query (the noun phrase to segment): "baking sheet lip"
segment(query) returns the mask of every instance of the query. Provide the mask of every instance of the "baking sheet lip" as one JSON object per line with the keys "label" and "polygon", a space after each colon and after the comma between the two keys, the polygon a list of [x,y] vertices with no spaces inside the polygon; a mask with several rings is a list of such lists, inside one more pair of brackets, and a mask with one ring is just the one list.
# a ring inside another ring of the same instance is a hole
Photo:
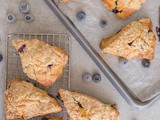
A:
{"label": "baking sheet lip", "polygon": [[[79,40],[77,40],[80,44],[86,51],[88,54],[97,65],[101,65],[98,67],[101,68],[102,72],[104,73],[106,77],[111,78],[111,80],[109,79],[112,84],[117,90],[126,101],[128,104],[134,108],[139,109],[143,109],[147,108],[151,106],[155,103],[159,101],[160,101],[160,95],[157,96],[152,99],[145,102],[143,102],[139,99],[137,99],[130,93],[132,92],[127,91],[127,89],[120,80],[119,82],[119,77],[113,72],[115,71],[109,70],[111,68],[106,68],[107,65],[105,66],[106,63],[100,62],[102,60],[97,56],[99,55],[95,54],[92,48],[87,42],[85,38],[80,32],[72,23],[65,15],[58,7],[53,0],[44,0],[44,1],[57,16],[64,25],[70,32],[74,37],[78,39]],[[77,37],[78,35],[78,38]],[[99,60],[96,60],[97,59]]]}

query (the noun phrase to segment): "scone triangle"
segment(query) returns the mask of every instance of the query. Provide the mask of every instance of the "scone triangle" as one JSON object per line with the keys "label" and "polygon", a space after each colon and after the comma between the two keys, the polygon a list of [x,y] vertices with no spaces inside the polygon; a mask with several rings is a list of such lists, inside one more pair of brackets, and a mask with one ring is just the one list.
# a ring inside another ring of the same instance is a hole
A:
{"label": "scone triangle", "polygon": [[49,45],[49,44],[43,42],[36,39],[30,40],[17,39],[12,41],[13,46],[14,46],[19,53],[21,58],[22,66],[24,73],[26,73],[28,77],[34,80],[35,80],[44,86],[47,87],[51,86],[57,79],[61,77],[63,70],[65,67],[68,61],[68,57],[65,51],[58,47]]}
{"label": "scone triangle", "polygon": [[42,116],[48,114],[60,112],[62,109],[59,105],[55,98],[50,97],[46,92],[36,87],[35,87],[30,83],[24,81],[20,79],[16,78],[17,79],[12,79],[9,81],[8,88],[5,93],[5,110],[6,118],[9,119],[15,119],[22,118],[27,119],[38,116]]}
{"label": "scone triangle", "polygon": [[82,94],[75,92],[71,92],[67,90],[61,89],[60,88],[59,92],[61,99],[64,103],[64,105],[66,108],[68,113],[71,120],[117,120],[119,113],[116,109],[107,104],[105,104],[92,97]]}
{"label": "scone triangle", "polygon": [[155,47],[156,39],[154,34],[152,30],[152,23],[150,19],[148,18],[144,18],[138,21],[135,21],[129,24],[122,29],[122,30],[112,37],[105,39],[103,39],[100,45],[100,48],[103,53],[107,54],[111,54],[116,56],[120,56],[129,59],[134,58],[138,58],[142,59],[142,58],[151,60],[152,58],[153,60],[155,52]]}
{"label": "scone triangle", "polygon": [[103,4],[111,11],[116,14],[116,16],[122,19],[128,18],[129,17],[135,12],[141,8],[142,3],[144,3],[147,1],[145,0],[102,0]]}

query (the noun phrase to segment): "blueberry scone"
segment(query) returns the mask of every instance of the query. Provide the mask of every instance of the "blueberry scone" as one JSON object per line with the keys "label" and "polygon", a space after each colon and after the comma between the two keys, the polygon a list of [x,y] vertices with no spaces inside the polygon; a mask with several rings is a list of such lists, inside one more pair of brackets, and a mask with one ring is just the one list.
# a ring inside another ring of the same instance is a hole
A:
{"label": "blueberry scone", "polygon": [[111,11],[116,14],[116,16],[122,19],[128,18],[129,17],[135,12],[141,8],[141,4],[146,2],[146,0],[102,0],[103,4]]}
{"label": "blueberry scone", "polygon": [[156,39],[153,31],[152,30],[152,23],[150,19],[148,18],[144,18],[138,21],[135,21],[129,24],[122,29],[122,30],[112,37],[105,39],[102,40],[100,46],[101,51],[106,54],[111,54],[117,56],[118,56],[129,59],[134,58],[153,60],[155,52],[155,47]]}
{"label": "blueberry scone", "polygon": [[42,116],[48,114],[60,112],[62,109],[59,105],[55,98],[50,97],[46,92],[32,85],[32,84],[22,80],[18,78],[14,78],[16,79],[12,79],[9,81],[8,88],[5,93],[5,110],[6,118],[9,119],[20,119],[18,118],[29,119],[33,117],[40,116]]}
{"label": "blueberry scone", "polygon": [[14,46],[19,53],[21,58],[22,66],[24,73],[26,73],[28,77],[34,80],[35,80],[44,86],[47,87],[51,86],[57,79],[61,77],[63,70],[65,67],[67,63],[68,59],[68,57],[65,51],[58,47],[49,45],[49,44],[43,42],[36,39],[30,40],[17,39],[12,41],[13,46]]}
{"label": "blueberry scone", "polygon": [[64,105],[66,108],[68,113],[71,120],[117,120],[118,118],[119,113],[116,108],[112,107],[111,105],[105,104],[94,98],[86,95],[75,92],[71,92],[67,90],[61,89],[60,88],[59,92],[62,102],[63,100]]}

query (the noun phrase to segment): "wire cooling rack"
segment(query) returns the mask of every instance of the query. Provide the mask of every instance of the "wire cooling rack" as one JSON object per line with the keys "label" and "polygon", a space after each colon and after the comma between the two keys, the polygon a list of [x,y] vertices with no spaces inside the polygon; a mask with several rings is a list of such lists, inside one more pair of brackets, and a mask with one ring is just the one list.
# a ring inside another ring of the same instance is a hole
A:
{"label": "wire cooling rack", "polygon": [[[48,92],[48,94],[52,96],[56,96],[59,88],[62,88],[70,90],[70,38],[68,35],[62,34],[29,34],[17,33],[15,34],[10,34],[7,36],[6,59],[6,89],[8,83],[11,78],[22,78],[22,79],[32,83],[37,87],[42,89]],[[28,78],[26,74],[23,72],[21,62],[20,57],[18,53],[12,44],[12,40],[17,38],[26,39],[37,39],[46,43],[57,46],[61,48],[66,51],[69,57],[68,62],[63,72],[63,74],[61,78],[54,83],[54,85],[48,88],[45,88],[41,85],[35,81]],[[57,114],[45,116],[48,118],[52,117],[53,116],[62,116],[64,120],[68,119],[67,118],[67,115],[66,110],[62,109],[64,110],[62,112]],[[30,120],[42,120],[42,117],[31,118]]]}

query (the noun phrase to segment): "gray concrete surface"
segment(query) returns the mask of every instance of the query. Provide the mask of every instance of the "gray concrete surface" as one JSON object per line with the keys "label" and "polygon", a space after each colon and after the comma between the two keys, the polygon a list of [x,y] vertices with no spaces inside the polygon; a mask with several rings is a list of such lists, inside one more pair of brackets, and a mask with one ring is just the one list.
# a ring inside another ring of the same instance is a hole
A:
{"label": "gray concrete surface", "polygon": [[[111,104],[115,103],[118,105],[118,109],[120,112],[119,120],[160,120],[160,102],[155,104],[155,105],[148,109],[144,110],[135,110],[130,107],[124,100],[111,84],[98,68],[92,61],[79,44],[72,38],[71,53],[71,86],[72,90],[77,90],[77,91],[91,95],[97,98],[106,103],[111,103]],[[69,34],[62,24],[56,17],[44,2],[43,0],[27,0],[31,6],[32,8],[31,12],[35,18],[34,22],[29,24],[24,21],[23,19],[24,15],[22,15],[19,11],[18,6],[21,1],[22,0],[0,0],[0,33],[1,37],[0,46],[0,53],[3,53],[4,57],[5,55],[5,43],[6,41],[5,36],[9,33],[15,33],[20,32],[20,33],[24,32],[29,33],[64,33]],[[4,84],[5,82],[3,78],[4,74],[5,67],[4,62],[5,64],[5,57],[3,61],[3,62],[0,63],[0,70],[1,74],[0,75],[2,76],[0,80],[0,120],[3,120],[4,112],[4,92],[5,88]],[[93,83],[93,82],[86,84],[82,82],[81,77],[82,73],[86,71],[92,73],[97,72],[101,73],[102,77],[102,82],[98,84]],[[12,24],[8,24],[6,21],[5,17],[7,13],[8,12],[12,12],[16,14],[18,19],[16,23]],[[93,44],[97,42],[95,41],[91,41]]]}

